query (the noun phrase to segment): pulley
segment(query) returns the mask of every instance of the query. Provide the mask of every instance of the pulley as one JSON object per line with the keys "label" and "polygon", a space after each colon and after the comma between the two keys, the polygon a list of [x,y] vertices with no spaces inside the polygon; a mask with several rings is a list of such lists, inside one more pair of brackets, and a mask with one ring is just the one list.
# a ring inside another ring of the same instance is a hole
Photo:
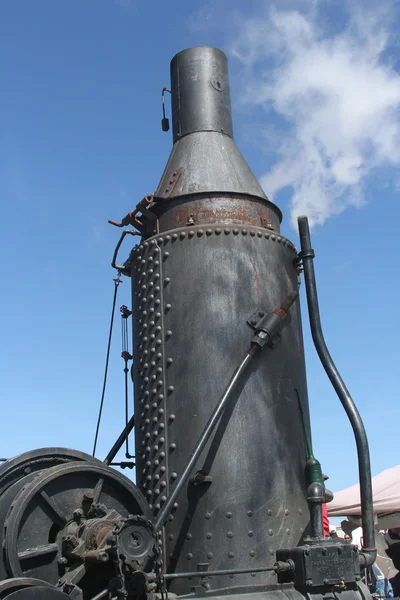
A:
{"label": "pulley", "polygon": [[18,491],[10,503],[3,530],[3,562],[9,577],[36,577],[54,585],[77,585],[82,589],[84,598],[90,598],[107,587],[112,580],[123,581],[128,572],[143,566],[154,553],[155,539],[150,525],[148,504],[136,486],[126,477],[101,463],[97,462],[76,462],[56,466],[43,470],[38,477],[34,472],[27,476],[26,484]]}
{"label": "pulley", "polygon": [[7,579],[0,582],[0,600],[6,599],[11,600],[66,600],[67,596],[47,582],[32,578],[27,578],[24,577],[20,578]]}
{"label": "pulley", "polygon": [[[68,464],[72,462],[91,462],[100,465],[104,464],[102,462],[88,454],[76,450],[52,447],[54,448],[44,448],[26,452],[9,460],[0,467],[0,535],[2,534],[6,518],[10,507],[20,490],[37,477],[42,475],[47,469],[59,465]],[[0,560],[0,580],[8,578],[9,574],[3,560]]]}
{"label": "pulley", "polygon": [[0,468],[0,496],[6,491],[9,486],[31,473],[55,466],[59,464],[63,464],[75,461],[87,461],[94,462],[101,464],[99,460],[86,453],[71,449],[53,447],[32,450],[19,455],[5,462]]}

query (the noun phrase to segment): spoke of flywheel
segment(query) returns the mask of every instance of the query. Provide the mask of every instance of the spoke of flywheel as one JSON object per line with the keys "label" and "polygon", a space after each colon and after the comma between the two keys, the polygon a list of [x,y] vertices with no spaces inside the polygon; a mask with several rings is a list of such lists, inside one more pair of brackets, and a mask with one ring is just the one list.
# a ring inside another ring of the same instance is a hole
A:
{"label": "spoke of flywheel", "polygon": [[41,545],[37,547],[18,552],[18,559],[21,561],[57,552],[59,548],[58,544],[54,543],[47,544]]}
{"label": "spoke of flywheel", "polygon": [[66,518],[57,504],[43,489],[40,493],[40,496],[45,503],[51,510],[51,511],[56,518],[56,520],[59,524],[63,525],[67,522],[67,518]]}
{"label": "spoke of flywheel", "polygon": [[100,478],[97,483],[93,490],[93,503],[95,504],[99,502],[100,494],[101,496],[102,489],[104,482],[104,478]]}

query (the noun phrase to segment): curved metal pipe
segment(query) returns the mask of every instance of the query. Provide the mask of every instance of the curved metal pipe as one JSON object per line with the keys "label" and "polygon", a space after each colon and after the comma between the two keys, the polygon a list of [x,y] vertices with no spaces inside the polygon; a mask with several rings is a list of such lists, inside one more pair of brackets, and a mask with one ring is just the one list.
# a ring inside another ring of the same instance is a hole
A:
{"label": "curved metal pipe", "polygon": [[322,330],[318,300],[313,260],[315,255],[311,245],[308,218],[302,215],[298,220],[301,249],[300,257],[303,263],[308,308],[311,331],[314,344],[321,362],[339,398],[352,426],[356,443],[358,460],[361,504],[361,514],[363,533],[363,545],[361,556],[362,566],[367,567],[373,564],[376,557],[374,525],[373,500],[369,448],[365,428],[360,415],[349,392],[346,387],[336,367],[327,347]]}

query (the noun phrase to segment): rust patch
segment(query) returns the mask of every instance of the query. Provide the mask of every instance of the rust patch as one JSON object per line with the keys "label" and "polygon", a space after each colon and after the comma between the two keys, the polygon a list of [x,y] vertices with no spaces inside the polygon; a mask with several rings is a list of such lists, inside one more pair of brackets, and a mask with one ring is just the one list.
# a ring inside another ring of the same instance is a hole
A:
{"label": "rust patch", "polygon": [[253,277],[256,291],[257,297],[257,304],[259,301],[260,284],[259,277],[255,264],[253,262]]}
{"label": "rust patch", "polygon": [[221,199],[217,202],[215,198],[207,200],[202,200],[183,204],[173,207],[162,216],[170,221],[169,228],[173,226],[183,227],[187,226],[189,219],[197,225],[213,225],[217,224],[262,227],[279,232],[279,219],[276,214],[267,207],[246,199]]}

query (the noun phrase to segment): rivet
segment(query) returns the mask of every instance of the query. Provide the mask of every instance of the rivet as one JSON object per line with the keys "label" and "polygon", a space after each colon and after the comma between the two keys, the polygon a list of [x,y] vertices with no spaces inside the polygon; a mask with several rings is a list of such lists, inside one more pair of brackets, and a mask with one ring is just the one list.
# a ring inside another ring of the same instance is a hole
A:
{"label": "rivet", "polygon": [[167,390],[169,394],[172,394],[174,390],[174,386],[170,385],[169,387],[168,385],[168,390]]}
{"label": "rivet", "polygon": [[284,513],[286,516],[289,515],[289,510],[287,509],[285,509]]}
{"label": "rivet", "polygon": [[160,458],[162,458],[162,460],[165,456],[165,452],[161,451],[163,452],[160,452]]}
{"label": "rivet", "polygon": [[275,553],[274,549],[272,548],[269,549],[269,554],[272,555],[276,554]]}
{"label": "rivet", "polygon": [[254,511],[250,510],[248,512],[247,510],[247,514],[249,517],[253,516],[253,512]]}
{"label": "rivet", "polygon": [[160,503],[158,503],[155,505],[155,509],[158,510],[160,509]]}
{"label": "rivet", "polygon": [[167,498],[166,496],[162,496],[161,499],[162,502],[166,502]]}
{"label": "rivet", "polygon": [[150,490],[149,490],[146,492],[148,496],[151,496],[152,495],[152,491]]}
{"label": "rivet", "polygon": [[164,398],[164,395],[163,394],[159,394],[158,397],[158,398],[161,402]]}
{"label": "rivet", "polygon": [[165,481],[163,481],[160,483],[160,487],[165,488],[166,486],[167,485]]}
{"label": "rivet", "polygon": [[155,474],[157,475],[154,475],[154,478],[157,482],[160,478],[160,475],[159,474]]}
{"label": "rivet", "polygon": [[195,234],[195,233],[192,229],[188,234],[189,238],[193,238]]}
{"label": "rivet", "polygon": [[147,426],[150,422],[150,419],[146,418],[148,419],[145,419],[145,424],[147,424]]}
{"label": "rivet", "polygon": [[158,495],[160,494],[160,491],[157,487],[154,491],[155,494]]}
{"label": "rivet", "polygon": [[151,465],[151,461],[147,461],[146,464],[147,467],[150,467]]}
{"label": "rivet", "polygon": [[211,519],[212,515],[210,512],[207,512],[205,516],[205,517],[207,520]]}
{"label": "rivet", "polygon": [[250,550],[249,553],[249,555],[253,557],[254,555],[255,557],[255,551],[254,550]]}
{"label": "rivet", "polygon": [[232,537],[233,539],[233,532],[229,531],[227,534],[227,537],[231,539]]}
{"label": "rivet", "polygon": [[160,441],[159,439],[160,444],[166,443],[165,442],[165,438],[164,437],[160,437]]}
{"label": "rivet", "polygon": [[175,414],[171,414],[169,417],[169,421],[173,422],[174,421],[176,417]]}
{"label": "rivet", "polygon": [[163,384],[163,380],[159,380],[157,383],[157,387],[161,387]]}
{"label": "rivet", "polygon": [[221,230],[222,232],[221,228],[217,228],[216,227],[215,232],[217,235],[221,234]]}
{"label": "rivet", "polygon": [[249,537],[253,537],[254,535],[254,531],[250,530],[248,533],[248,535]]}
{"label": "rivet", "polygon": [[225,228],[224,231],[224,232],[227,236],[230,232],[230,229],[229,228]]}
{"label": "rivet", "polygon": [[231,550],[228,554],[229,559],[230,558],[233,558],[234,556],[234,554]]}
{"label": "rivet", "polygon": [[245,235],[243,236],[247,235],[248,231],[246,229],[242,229],[242,235]]}
{"label": "rivet", "polygon": [[179,505],[176,501],[173,505],[173,509],[177,510],[176,509],[180,506]]}
{"label": "rivet", "polygon": [[152,435],[148,432],[147,434],[146,432],[145,438],[148,438],[146,439],[150,438],[150,435]]}
{"label": "rivet", "polygon": [[192,553],[188,553],[186,557],[189,561],[191,559],[193,558],[193,554]]}
{"label": "rivet", "polygon": [[176,479],[178,476],[176,472],[172,472],[171,475],[171,479]]}
{"label": "rivet", "polygon": [[158,411],[161,416],[164,412],[164,409],[162,408],[161,407]]}
{"label": "rivet", "polygon": [[192,539],[192,535],[193,534],[189,533],[186,535],[186,539],[188,540]]}
{"label": "rivet", "polygon": [[159,359],[163,358],[162,357],[162,353],[160,352],[156,354],[156,358]]}
{"label": "rivet", "polygon": [[150,242],[150,245],[153,246],[154,246],[156,242],[155,241],[153,238]]}
{"label": "rivet", "polygon": [[160,469],[161,472],[164,473],[165,473],[166,469],[165,465],[164,467],[163,465]]}
{"label": "rivet", "polygon": [[154,333],[150,335],[151,340],[154,340],[156,336],[155,335]]}
{"label": "rivet", "polygon": [[303,510],[300,508],[298,511],[301,516],[303,514]]}
{"label": "rivet", "polygon": [[165,238],[165,242],[167,242],[171,240],[171,236],[170,235],[166,235]]}
{"label": "rivet", "polygon": [[197,231],[197,236],[200,237],[204,234],[204,230],[200,229]]}
{"label": "rivet", "polygon": [[232,516],[232,513],[231,512],[227,512],[226,515],[226,516],[229,520]]}
{"label": "rivet", "polygon": [[178,238],[178,234],[176,233],[175,232],[172,236],[172,240],[174,241]]}
{"label": "rivet", "polygon": [[166,338],[170,338],[172,336],[172,332],[171,330],[167,330],[166,333]]}
{"label": "rivet", "polygon": [[272,536],[273,534],[273,530],[272,529],[268,529],[268,535]]}
{"label": "rivet", "polygon": [[286,534],[289,535],[290,535],[291,532],[290,529],[286,529]]}
{"label": "rivet", "polygon": [[171,357],[167,359],[167,366],[170,366],[173,362],[173,357],[172,359]]}
{"label": "rivet", "polygon": [[170,278],[168,277],[167,276],[164,280],[164,286],[167,286],[170,282]]}
{"label": "rivet", "polygon": [[238,235],[239,231],[239,229],[235,228],[233,230],[233,234],[236,235]]}
{"label": "rivet", "polygon": [[208,236],[212,235],[212,231],[211,229],[207,229],[206,231],[206,235]]}
{"label": "rivet", "polygon": [[164,423],[160,423],[159,426],[160,429],[164,429],[165,425]]}
{"label": "rivet", "polygon": [[164,252],[163,257],[164,261],[165,260],[169,257],[169,252]]}
{"label": "rivet", "polygon": [[146,262],[145,258],[144,260],[143,258],[141,261],[141,264],[145,264]]}
{"label": "rivet", "polygon": [[272,511],[270,508],[267,512],[267,513],[270,517],[272,515]]}
{"label": "rivet", "polygon": [[181,232],[180,234],[180,238],[183,239],[186,237],[186,232]]}
{"label": "rivet", "polygon": [[152,479],[151,475],[149,475],[146,477],[147,481],[151,481]]}
{"label": "rivet", "polygon": [[[158,445],[154,445],[153,448],[153,449],[155,453],[157,452],[159,448]],[[154,465],[155,464],[157,464],[158,466],[159,462],[159,461],[155,461]],[[153,432],[156,434],[157,436],[157,432]]]}
{"label": "rivet", "polygon": [[175,538],[174,534],[169,534],[168,537],[168,539],[172,541],[172,540],[176,539]]}
{"label": "rivet", "polygon": [[153,418],[153,422],[156,423],[157,423],[158,419],[156,416]]}
{"label": "rivet", "polygon": [[169,515],[168,519],[169,521],[173,521],[174,520],[174,516],[173,515]]}
{"label": "rivet", "polygon": [[213,534],[209,532],[209,533],[206,534],[206,538],[209,539],[210,539],[214,536],[211,535]]}
{"label": "rivet", "polygon": [[171,308],[171,304],[169,303],[165,305],[165,312],[169,311]]}
{"label": "rivet", "polygon": [[159,265],[159,261],[157,260],[155,260],[153,264],[155,265],[153,266],[158,266]]}
{"label": "rivet", "polygon": [[253,237],[255,236],[255,232],[252,230],[250,230],[250,236]]}
{"label": "rivet", "polygon": [[269,234],[267,233],[264,234],[265,239],[269,239]]}
{"label": "rivet", "polygon": [[159,312],[157,312],[155,316],[157,317],[155,318],[160,318],[161,317],[161,313]]}
{"label": "rivet", "polygon": [[169,447],[170,450],[174,450],[176,449],[176,445],[175,443],[171,443]]}
{"label": "rivet", "polygon": [[207,557],[208,559],[212,559],[213,557],[213,553],[209,552],[208,554],[207,552]]}

